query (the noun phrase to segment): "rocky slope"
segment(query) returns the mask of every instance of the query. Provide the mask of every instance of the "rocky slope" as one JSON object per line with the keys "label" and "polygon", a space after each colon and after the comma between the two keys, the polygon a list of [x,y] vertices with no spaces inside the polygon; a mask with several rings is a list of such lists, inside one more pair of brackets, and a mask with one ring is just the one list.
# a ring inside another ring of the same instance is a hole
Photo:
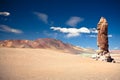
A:
{"label": "rocky slope", "polygon": [[61,49],[69,48],[73,47],[69,44],[66,44],[59,40],[47,38],[42,38],[44,39],[30,40],[1,40],[0,43],[0,47],[4,47],[15,48],[54,48]]}
{"label": "rocky slope", "polygon": [[1,40],[0,43],[0,47],[16,48],[46,48],[44,49],[48,48],[51,49],[63,50],[65,52],[69,52],[77,54],[81,53],[85,50],[81,48],[76,48],[75,46],[65,43],[62,42],[62,41],[54,39],[46,38],[39,38],[41,39],[31,40]]}
{"label": "rocky slope", "polygon": [[[69,53],[73,53],[77,54],[85,52],[90,53],[88,52],[92,50],[88,50],[78,47],[74,46],[70,44],[64,43],[62,41],[54,39],[48,38],[39,38],[41,39],[31,40],[1,40],[0,43],[0,47],[16,48],[42,48],[46,49],[46,48],[50,49],[54,49],[61,50],[67,53],[68,52]],[[94,52],[94,51],[95,50],[91,51]]]}

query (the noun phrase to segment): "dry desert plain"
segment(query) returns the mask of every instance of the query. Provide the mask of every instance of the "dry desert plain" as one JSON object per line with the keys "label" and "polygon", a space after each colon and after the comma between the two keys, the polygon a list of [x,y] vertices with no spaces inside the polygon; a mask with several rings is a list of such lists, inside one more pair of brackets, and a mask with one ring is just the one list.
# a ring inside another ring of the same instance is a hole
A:
{"label": "dry desert plain", "polygon": [[[56,50],[44,49],[35,49],[17,48],[0,48],[0,80],[120,80],[120,64],[119,62],[115,63],[111,63],[100,61],[96,61],[90,58],[79,55],[71,54]],[[116,60],[120,59],[120,54],[112,54],[114,58],[118,59]]]}

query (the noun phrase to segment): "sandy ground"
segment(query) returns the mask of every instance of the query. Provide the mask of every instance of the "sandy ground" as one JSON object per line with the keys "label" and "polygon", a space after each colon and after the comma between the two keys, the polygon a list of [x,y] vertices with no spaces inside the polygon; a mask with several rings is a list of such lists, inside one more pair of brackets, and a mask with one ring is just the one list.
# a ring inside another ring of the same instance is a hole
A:
{"label": "sandy ground", "polygon": [[[27,49],[9,48],[0,48],[0,80],[120,80],[120,63],[109,63],[100,61],[96,61],[90,58],[83,57],[79,55],[77,55],[69,54],[54,50],[44,49]],[[116,57],[116,56],[120,58],[118,55],[113,56]]]}

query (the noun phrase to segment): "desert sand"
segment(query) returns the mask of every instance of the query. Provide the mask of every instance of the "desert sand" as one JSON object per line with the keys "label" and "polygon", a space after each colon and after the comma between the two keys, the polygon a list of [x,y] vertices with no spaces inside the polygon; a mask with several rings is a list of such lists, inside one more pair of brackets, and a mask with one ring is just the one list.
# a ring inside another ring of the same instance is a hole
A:
{"label": "desert sand", "polygon": [[[61,51],[46,49],[36,49],[12,48],[0,48],[0,80],[120,80],[120,63],[111,63],[100,61],[96,61],[90,58],[79,55],[65,53]],[[115,57],[120,58],[119,54],[118,54],[113,57]]]}

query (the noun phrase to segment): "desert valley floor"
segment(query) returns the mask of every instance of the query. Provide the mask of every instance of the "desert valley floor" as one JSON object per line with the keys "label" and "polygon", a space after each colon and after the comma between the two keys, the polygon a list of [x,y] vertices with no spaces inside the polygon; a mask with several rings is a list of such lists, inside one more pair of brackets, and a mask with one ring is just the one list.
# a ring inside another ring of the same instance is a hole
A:
{"label": "desert valley floor", "polygon": [[[85,57],[78,55],[65,53],[61,51],[46,49],[36,49],[12,48],[0,48],[0,80],[120,80],[120,63],[109,63],[100,61],[96,61],[90,58]],[[113,55],[115,58],[116,56],[120,58],[120,54],[116,55]]]}

